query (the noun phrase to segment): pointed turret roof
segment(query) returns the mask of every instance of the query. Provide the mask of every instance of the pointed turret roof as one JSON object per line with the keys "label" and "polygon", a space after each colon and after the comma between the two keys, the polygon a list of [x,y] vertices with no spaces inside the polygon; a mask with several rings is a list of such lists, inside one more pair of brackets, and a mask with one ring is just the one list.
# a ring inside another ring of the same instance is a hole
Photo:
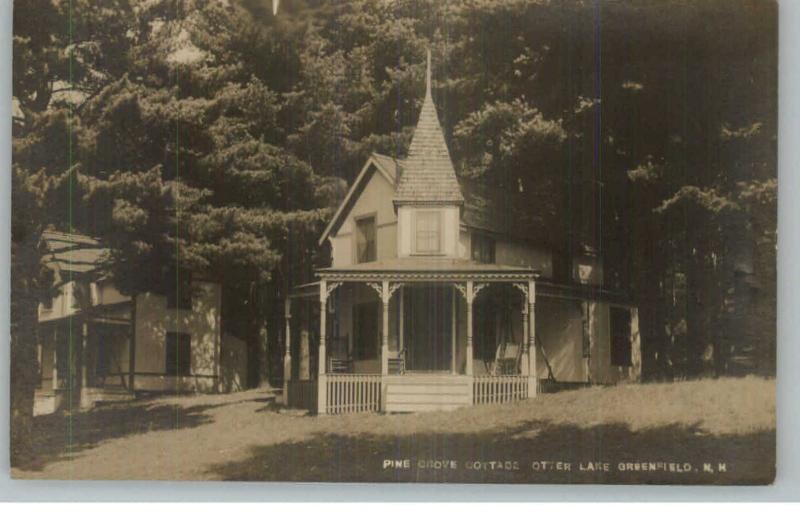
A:
{"label": "pointed turret roof", "polygon": [[403,162],[394,200],[395,204],[412,203],[451,203],[462,204],[464,201],[439,121],[431,91],[431,70],[430,51],[427,52],[426,94],[409,150],[408,158]]}

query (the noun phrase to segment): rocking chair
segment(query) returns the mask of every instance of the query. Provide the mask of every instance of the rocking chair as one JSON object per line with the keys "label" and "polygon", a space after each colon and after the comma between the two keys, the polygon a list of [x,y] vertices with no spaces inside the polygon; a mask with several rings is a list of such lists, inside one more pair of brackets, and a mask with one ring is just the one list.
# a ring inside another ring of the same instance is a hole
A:
{"label": "rocking chair", "polygon": [[390,375],[401,375],[405,374],[406,368],[406,361],[405,357],[406,353],[406,349],[404,348],[398,352],[397,357],[392,358],[388,358],[388,371]]}
{"label": "rocking chair", "polygon": [[494,376],[501,375],[511,375],[519,373],[522,350],[522,346],[518,343],[507,343],[500,344],[497,348],[495,359],[490,370],[490,374]]}
{"label": "rocking chair", "polygon": [[350,355],[348,347],[348,338],[346,337],[328,337],[328,343],[330,350],[328,361],[328,372],[335,374],[343,374],[352,373],[353,369],[353,361]]}

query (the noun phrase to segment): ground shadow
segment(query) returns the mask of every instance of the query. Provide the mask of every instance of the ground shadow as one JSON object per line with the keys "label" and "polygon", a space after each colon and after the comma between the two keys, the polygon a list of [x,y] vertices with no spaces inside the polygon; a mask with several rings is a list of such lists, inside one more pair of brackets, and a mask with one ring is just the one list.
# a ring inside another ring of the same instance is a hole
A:
{"label": "ground shadow", "polygon": [[174,430],[194,427],[211,422],[213,418],[205,412],[223,404],[204,404],[185,407],[174,404],[129,403],[104,405],[88,411],[62,412],[36,417],[33,441],[36,454],[28,461],[19,465],[21,470],[40,470],[49,463],[69,458],[82,451],[96,446],[106,441],[132,435],[161,430]]}
{"label": "ground shadow", "polygon": [[765,484],[773,480],[775,472],[775,431],[764,431],[741,436],[704,434],[695,427],[673,425],[632,432],[626,425],[614,424],[589,427],[532,422],[511,429],[474,433],[453,431],[400,436],[363,433],[355,435],[317,434],[306,440],[251,448],[247,459],[216,465],[209,472],[224,480],[267,481],[418,482],[519,483]]}

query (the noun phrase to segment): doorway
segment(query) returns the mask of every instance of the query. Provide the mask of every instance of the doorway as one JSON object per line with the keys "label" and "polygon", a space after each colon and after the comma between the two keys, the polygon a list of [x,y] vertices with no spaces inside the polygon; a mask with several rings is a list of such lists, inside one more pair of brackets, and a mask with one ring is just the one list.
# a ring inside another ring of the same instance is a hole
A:
{"label": "doorway", "polygon": [[378,361],[380,354],[381,331],[380,326],[382,319],[381,302],[366,302],[353,305],[353,323],[355,359],[361,361]]}
{"label": "doorway", "polygon": [[414,372],[448,372],[452,371],[453,345],[453,313],[454,289],[447,286],[431,285],[433,286],[416,286],[404,288],[405,311],[403,320],[406,355],[406,370]]}

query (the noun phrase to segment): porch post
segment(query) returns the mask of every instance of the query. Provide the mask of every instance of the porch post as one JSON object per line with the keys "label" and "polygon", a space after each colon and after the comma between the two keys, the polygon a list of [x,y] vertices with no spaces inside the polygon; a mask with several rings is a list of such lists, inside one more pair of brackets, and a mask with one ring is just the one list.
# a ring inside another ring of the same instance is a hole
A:
{"label": "porch post", "polygon": [[538,393],[538,379],[536,343],[535,314],[535,300],[536,296],[535,281],[532,280],[528,282],[528,320],[529,326],[528,335],[529,339],[528,348],[529,370],[528,381],[528,397],[535,397]]}
{"label": "porch post", "polygon": [[522,308],[523,322],[523,340],[526,353],[528,350],[529,330],[529,326],[528,303],[526,298],[525,304]]}
{"label": "porch post", "polygon": [[530,367],[529,358],[530,354],[529,333],[528,297],[526,294],[523,304],[522,310],[521,312],[523,316],[523,331],[522,354],[520,365],[521,370],[520,371],[521,375],[526,376],[530,375]]}
{"label": "porch post", "polygon": [[55,392],[58,388],[58,347],[57,328],[53,330],[53,344],[52,371],[52,390]]}
{"label": "porch post", "polygon": [[81,392],[88,386],[87,357],[88,337],[88,324],[85,320],[82,324],[81,355]]}
{"label": "porch post", "polygon": [[467,305],[467,317],[466,330],[467,334],[466,349],[466,367],[465,372],[467,376],[473,376],[473,302],[474,298],[473,285],[473,281],[468,280],[466,284],[466,292],[465,297]]}
{"label": "porch post", "polygon": [[322,376],[326,374],[326,326],[327,302],[326,281],[322,280],[320,284],[321,288],[320,295],[320,319],[319,338],[318,371],[318,375]]}
{"label": "porch post", "polygon": [[451,296],[451,374],[457,374],[456,358],[457,340],[456,334],[457,328],[457,322],[456,318],[457,306],[456,292],[455,288],[450,290]]}
{"label": "porch post", "polygon": [[405,350],[404,337],[404,294],[405,288],[401,288],[399,295],[399,310],[398,323],[399,335],[398,348],[399,352],[403,352]]}
{"label": "porch post", "polygon": [[80,371],[81,375],[80,380],[80,388],[78,404],[80,408],[86,408],[90,407],[89,399],[87,390],[88,384],[87,356],[88,340],[88,323],[85,318],[81,325],[80,365]]}
{"label": "porch post", "polygon": [[135,295],[132,300],[131,318],[131,322],[128,351],[129,355],[128,369],[129,377],[129,389],[131,393],[135,393],[135,373],[136,367],[135,363],[136,353],[136,329],[137,311],[136,307],[137,301]]}
{"label": "porch post", "polygon": [[327,410],[327,387],[326,364],[326,322],[327,302],[328,292],[326,279],[320,280],[320,294],[319,298],[320,304],[320,321],[319,338],[320,336],[318,355],[318,384],[317,407],[317,413],[321,415],[326,414]]}
{"label": "porch post", "polygon": [[285,300],[285,308],[284,312],[285,324],[285,335],[284,340],[285,348],[283,368],[283,402],[287,407],[289,404],[289,383],[291,379],[291,373],[292,369],[291,360],[291,332],[290,328],[291,324],[291,301],[287,293],[287,297]]}
{"label": "porch post", "polygon": [[385,279],[382,283],[382,291],[381,295],[382,303],[382,335],[381,358],[381,375],[384,376],[388,375],[388,353],[389,331],[389,304],[390,298],[389,281]]}

